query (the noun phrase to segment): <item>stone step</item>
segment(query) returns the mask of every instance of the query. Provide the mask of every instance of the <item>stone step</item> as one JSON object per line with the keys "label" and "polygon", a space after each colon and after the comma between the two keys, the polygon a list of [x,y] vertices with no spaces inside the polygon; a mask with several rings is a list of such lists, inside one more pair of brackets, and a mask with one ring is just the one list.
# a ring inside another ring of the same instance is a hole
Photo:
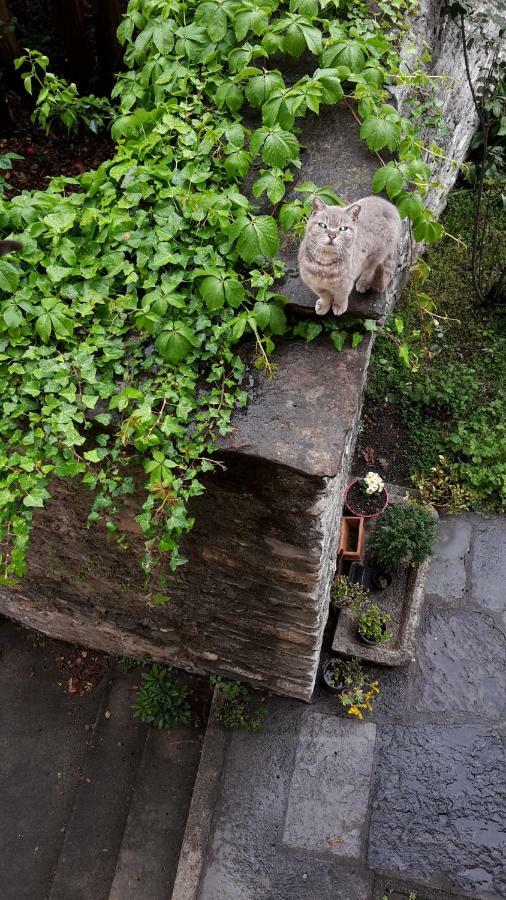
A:
{"label": "stone step", "polygon": [[3,900],[46,900],[64,838],[64,832],[71,813],[93,725],[100,713],[105,692],[101,685],[83,697],[70,697],[64,693],[57,653],[53,646],[48,650],[41,639],[41,647],[34,647],[35,636],[0,617],[0,846],[0,895]]}
{"label": "stone step", "polygon": [[66,828],[62,849],[54,874],[48,900],[107,900],[114,875],[118,855],[147,736],[148,728],[134,719],[131,708],[133,688],[140,678],[137,670],[113,680],[103,699],[88,751],[82,765],[81,778],[75,796],[73,808]]}
{"label": "stone step", "polygon": [[168,900],[171,895],[195,779],[201,754],[202,738],[200,731],[185,726],[165,731],[150,729],[130,806],[128,817],[108,900]]}

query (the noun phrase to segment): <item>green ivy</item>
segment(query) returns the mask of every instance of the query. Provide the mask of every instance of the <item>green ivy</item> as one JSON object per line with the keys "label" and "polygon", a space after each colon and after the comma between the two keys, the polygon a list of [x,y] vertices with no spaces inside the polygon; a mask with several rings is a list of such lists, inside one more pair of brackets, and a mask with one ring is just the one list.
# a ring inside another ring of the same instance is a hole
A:
{"label": "green ivy", "polygon": [[[137,518],[145,537],[144,568],[151,602],[166,601],[163,560],[174,570],[185,561],[179,551],[181,537],[193,526],[187,503],[203,491],[201,476],[212,468],[216,437],[229,431],[232,411],[248,399],[241,385],[245,367],[233,346],[249,333],[256,342],[259,366],[271,373],[269,358],[274,338],[286,332],[285,299],[274,287],[284,268],[275,258],[280,239],[274,214],[259,213],[243,191],[243,180],[254,165],[260,169],[252,194],[279,205],[299,163],[298,119],[346,98],[355,102],[364,140],[372,150],[389,149],[397,156],[376,174],[372,188],[385,191],[413,221],[417,239],[435,240],[441,230],[421,203],[429,174],[416,128],[389,103],[388,86],[399,74],[398,42],[410,1],[380,5],[375,18],[364,4],[331,0],[181,2],[177,0],[131,0],[117,34],[125,49],[125,66],[111,94],[118,107],[111,130],[118,147],[113,159],[78,178],[55,177],[45,191],[25,192],[7,202],[0,198],[0,227],[24,242],[20,256],[0,260],[0,361],[2,380],[0,403],[0,523],[5,578],[23,575],[33,512],[49,499],[52,478],[76,478],[95,492],[89,522],[101,522],[113,536],[124,496],[142,488],[145,498]],[[305,50],[315,57],[315,71],[290,85],[278,69],[269,67],[269,57],[279,52],[297,57]],[[279,209],[282,228],[301,228],[307,205],[294,199]],[[246,103],[257,109],[261,124],[248,129],[241,115]],[[337,349],[342,349],[348,333],[334,324],[326,326]],[[298,186],[307,202],[317,189],[311,184]],[[311,324],[305,336],[309,341],[321,325]],[[355,347],[364,335],[355,330],[351,339]]]}

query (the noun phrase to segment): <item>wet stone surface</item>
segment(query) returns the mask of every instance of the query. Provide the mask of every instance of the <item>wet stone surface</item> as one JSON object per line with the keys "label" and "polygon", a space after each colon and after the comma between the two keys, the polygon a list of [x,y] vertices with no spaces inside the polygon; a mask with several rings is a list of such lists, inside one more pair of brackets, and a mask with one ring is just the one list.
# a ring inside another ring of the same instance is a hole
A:
{"label": "wet stone surface", "polygon": [[283,843],[292,848],[305,848],[318,854],[358,858],[361,854],[372,770],[376,728],[375,724],[354,722],[309,711],[304,717],[300,734],[295,765],[291,782],[283,838]]}
{"label": "wet stone surface", "polygon": [[417,673],[414,689],[414,706],[417,711],[434,714],[444,720],[446,714],[456,717],[462,714],[499,720],[504,714],[506,707],[506,640],[491,616],[478,612],[439,610],[432,608],[427,611],[417,657]]}
{"label": "wet stone surface", "polygon": [[438,542],[426,584],[426,595],[434,594],[444,599],[459,599],[463,597],[466,585],[466,557],[469,551],[472,531],[471,523],[464,522],[460,519],[440,519]]}
{"label": "wet stone surface", "polygon": [[398,870],[403,875],[426,881],[448,879],[459,889],[475,896],[504,895],[506,888],[506,822],[504,816],[504,798],[506,790],[505,752],[499,736],[491,727],[474,725],[448,726],[425,725],[409,727],[396,726],[382,733],[376,788],[373,799],[369,841],[369,867],[386,871]]}
{"label": "wet stone surface", "polygon": [[499,612],[504,611],[506,604],[506,536],[503,518],[494,517],[486,520],[478,520],[475,532],[474,548],[472,566],[472,587],[473,597],[476,604],[490,610]]}

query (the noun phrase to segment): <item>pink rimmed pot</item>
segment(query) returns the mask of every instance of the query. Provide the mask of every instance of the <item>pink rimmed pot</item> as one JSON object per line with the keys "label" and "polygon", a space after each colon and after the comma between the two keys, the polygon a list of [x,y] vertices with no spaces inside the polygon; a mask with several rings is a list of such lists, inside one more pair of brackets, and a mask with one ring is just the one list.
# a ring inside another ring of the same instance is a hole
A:
{"label": "pink rimmed pot", "polygon": [[352,514],[353,516],[360,517],[366,520],[376,519],[381,513],[383,513],[389,504],[390,498],[386,488],[383,488],[382,494],[384,495],[384,504],[381,509],[374,513],[366,514],[354,509],[349,500],[349,494],[352,488],[358,483],[364,479],[360,478],[354,478],[346,488],[344,499],[344,503],[347,508]]}

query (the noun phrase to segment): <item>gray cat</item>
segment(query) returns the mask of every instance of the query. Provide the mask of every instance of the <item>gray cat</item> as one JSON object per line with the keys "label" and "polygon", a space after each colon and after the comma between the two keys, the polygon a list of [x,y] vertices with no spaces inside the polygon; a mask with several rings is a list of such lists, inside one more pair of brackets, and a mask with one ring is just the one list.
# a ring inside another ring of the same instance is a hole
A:
{"label": "gray cat", "polygon": [[315,308],[317,315],[324,315],[332,308],[335,315],[342,315],[348,307],[348,299],[354,285],[360,294],[372,288],[379,291],[385,290],[395,271],[398,247],[401,231],[401,220],[395,206],[380,197],[369,196],[346,207],[328,206],[318,197],[314,199],[312,211],[298,255],[300,276],[306,285],[319,296]]}

